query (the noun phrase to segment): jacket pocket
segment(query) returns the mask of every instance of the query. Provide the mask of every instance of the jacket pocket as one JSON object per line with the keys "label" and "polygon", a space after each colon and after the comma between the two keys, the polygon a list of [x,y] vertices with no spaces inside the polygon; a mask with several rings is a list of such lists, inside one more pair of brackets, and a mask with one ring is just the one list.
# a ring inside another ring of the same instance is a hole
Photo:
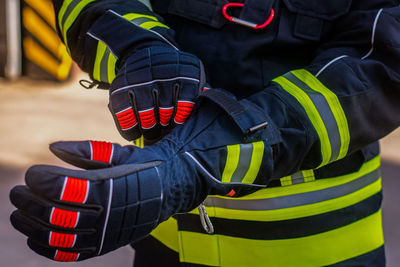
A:
{"label": "jacket pocket", "polygon": [[293,32],[294,36],[304,39],[316,41],[320,40],[323,33],[324,27],[328,25],[333,21],[349,12],[352,0],[317,0],[319,1],[311,0],[282,0],[289,11],[291,13],[295,15],[295,24]]}
{"label": "jacket pocket", "polygon": [[[164,14],[168,13],[174,15],[216,28],[220,28],[228,21],[222,14],[222,10],[225,5],[235,1],[225,0],[154,0],[153,7],[157,13]],[[270,13],[271,8],[276,1],[277,0],[245,0],[243,3],[243,7],[230,7],[227,12],[231,15],[247,22],[255,24],[261,24],[266,21]]]}
{"label": "jacket pocket", "polygon": [[155,0],[153,4],[153,8],[157,13],[162,14],[170,14],[174,15],[216,28],[220,28],[224,25],[226,21],[221,14],[222,7],[229,1],[227,0],[162,0]]}

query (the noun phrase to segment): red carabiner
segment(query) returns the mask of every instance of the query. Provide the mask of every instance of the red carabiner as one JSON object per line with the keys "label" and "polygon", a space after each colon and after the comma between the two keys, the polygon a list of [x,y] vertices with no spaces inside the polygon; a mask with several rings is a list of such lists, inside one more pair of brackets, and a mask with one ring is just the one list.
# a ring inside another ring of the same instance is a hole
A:
{"label": "red carabiner", "polygon": [[249,27],[255,29],[262,29],[269,25],[272,21],[275,15],[275,12],[273,8],[271,8],[269,17],[268,18],[263,24],[258,25],[254,23],[243,20],[236,17],[230,16],[227,13],[227,9],[230,7],[243,7],[245,3],[228,3],[223,6],[222,11],[223,16],[228,20],[235,23]]}

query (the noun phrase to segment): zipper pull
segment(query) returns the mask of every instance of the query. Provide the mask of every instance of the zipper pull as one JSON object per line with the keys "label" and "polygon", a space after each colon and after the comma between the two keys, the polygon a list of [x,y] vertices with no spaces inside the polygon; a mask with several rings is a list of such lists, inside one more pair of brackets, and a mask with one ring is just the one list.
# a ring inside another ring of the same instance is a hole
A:
{"label": "zipper pull", "polygon": [[200,217],[200,221],[205,231],[209,234],[214,234],[214,228],[212,223],[206,211],[204,203],[203,203],[198,206],[198,208]]}

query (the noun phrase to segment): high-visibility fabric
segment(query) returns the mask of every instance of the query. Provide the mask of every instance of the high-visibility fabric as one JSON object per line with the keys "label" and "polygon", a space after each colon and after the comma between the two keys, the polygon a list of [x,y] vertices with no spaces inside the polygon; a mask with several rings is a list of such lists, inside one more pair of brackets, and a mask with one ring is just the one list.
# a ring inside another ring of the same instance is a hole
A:
{"label": "high-visibility fabric", "polygon": [[103,42],[99,41],[98,40],[98,44],[97,51],[94,66],[93,74],[93,78],[96,80],[108,83],[111,83],[114,79],[116,75],[115,72],[115,65],[117,61],[117,58],[112,54],[110,50]]}
{"label": "high-visibility fabric", "polygon": [[155,18],[157,17],[142,14],[132,13],[128,13],[130,14],[123,15],[123,17],[129,20],[136,25],[137,25],[145,29],[151,29],[155,27],[157,27],[170,28],[157,20],[159,19]]}
{"label": "high-visibility fabric", "polygon": [[349,129],[346,117],[338,99],[336,95],[322,84],[316,77],[304,69],[287,72],[285,75],[275,78],[273,81],[277,82],[284,90],[295,98],[301,105],[304,109],[308,117],[315,129],[320,139],[322,160],[320,167],[329,163],[342,158],[347,155],[350,139]]}
{"label": "high-visibility fabric", "polygon": [[[357,172],[324,179],[315,179],[313,170],[306,170],[288,177],[293,184],[284,184],[280,187],[266,188],[244,197],[236,198],[217,196],[209,196],[205,202],[207,212],[215,229],[215,235],[206,234],[200,223],[197,209],[185,215],[177,215],[179,233],[174,230],[177,225],[169,222],[170,227],[157,228],[155,237],[172,249],[176,248],[166,240],[175,240],[174,235],[179,237],[179,247],[180,261],[215,266],[319,266],[332,264],[350,259],[377,249],[383,245],[380,204],[382,187],[379,168],[380,164],[379,156],[365,163]],[[288,252],[291,256],[287,257]]]}
{"label": "high-visibility fabric", "polygon": [[63,36],[64,42],[66,46],[68,51],[70,51],[68,45],[67,33],[70,28],[77,18],[82,10],[90,3],[96,1],[94,0],[65,0],[63,3],[61,8],[58,14],[58,21],[62,36]]}
{"label": "high-visibility fabric", "polygon": [[255,180],[257,176],[260,169],[263,157],[264,151],[264,142],[262,141],[246,144],[241,144],[231,145],[227,146],[227,157],[226,161],[225,168],[222,174],[222,182],[228,183],[233,182],[239,182],[243,183],[252,184]]}
{"label": "high-visibility fabric", "polygon": [[[111,52],[112,50],[103,42],[99,40],[98,43],[96,55],[93,68],[93,77],[95,80],[111,84],[116,76],[116,69],[117,57]],[[156,17],[142,14],[130,13],[122,16],[136,25],[145,29],[149,30],[155,27],[161,27],[168,28],[167,26],[158,21]]]}
{"label": "high-visibility fabric", "polygon": [[382,246],[384,241],[383,237],[381,219],[382,221],[381,212],[379,211],[364,219],[343,227],[330,231],[315,235],[300,238],[276,240],[260,240],[232,237],[221,235],[209,235],[191,232],[180,232],[180,240],[183,244],[183,251],[180,251],[180,261],[215,266],[298,266],[323,266],[336,263],[369,252]]}
{"label": "high-visibility fabric", "polygon": [[166,221],[157,226],[157,228],[151,232],[151,235],[170,249],[174,250],[176,252],[180,251],[179,250],[179,242],[177,233],[178,229],[177,223],[176,219],[175,219],[171,217]]}
{"label": "high-visibility fabric", "polygon": [[303,170],[305,171],[300,171],[292,175],[281,178],[280,179],[281,185],[283,186],[301,183],[306,182],[310,182],[315,180],[315,178],[313,170]]}

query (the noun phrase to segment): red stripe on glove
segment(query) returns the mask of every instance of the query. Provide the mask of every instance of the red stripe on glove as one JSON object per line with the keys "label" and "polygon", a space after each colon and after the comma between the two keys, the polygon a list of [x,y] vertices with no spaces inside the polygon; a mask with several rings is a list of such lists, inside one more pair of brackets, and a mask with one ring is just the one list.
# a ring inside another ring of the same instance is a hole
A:
{"label": "red stripe on glove", "polygon": [[143,129],[149,129],[155,126],[156,122],[154,108],[152,108],[147,110],[141,111],[139,111],[140,122]]}
{"label": "red stripe on glove", "polygon": [[177,109],[174,120],[176,124],[183,124],[187,120],[191,113],[193,109],[194,105],[194,103],[189,101],[178,101],[177,105]]}
{"label": "red stripe on glove", "polygon": [[54,232],[51,231],[50,234],[49,241],[49,245],[54,247],[71,248],[73,247],[75,243],[76,235],[74,234],[69,234]]}
{"label": "red stripe on glove", "polygon": [[128,108],[115,114],[122,130],[127,130],[137,125],[137,120],[132,108]]}
{"label": "red stripe on glove", "polygon": [[91,149],[91,160],[99,161],[109,163],[111,163],[112,154],[113,150],[113,144],[108,142],[100,141],[90,141]]}
{"label": "red stripe on glove", "polygon": [[72,262],[77,260],[79,256],[79,253],[74,253],[66,252],[58,250],[57,249],[54,258],[55,261],[66,262]]}
{"label": "red stripe on glove", "polygon": [[169,123],[174,111],[174,107],[165,108],[161,108],[160,106],[159,110],[160,124],[163,126],[167,126]]}
{"label": "red stripe on glove", "polygon": [[78,212],[75,212],[64,210],[57,208],[53,208],[51,214],[50,219],[50,223],[54,225],[63,227],[68,228],[75,228],[78,222]]}
{"label": "red stripe on glove", "polygon": [[63,201],[66,201],[78,203],[85,203],[89,192],[89,181],[87,180],[78,179],[76,178],[66,177],[64,182],[64,186],[61,194],[61,198],[59,198]]}

